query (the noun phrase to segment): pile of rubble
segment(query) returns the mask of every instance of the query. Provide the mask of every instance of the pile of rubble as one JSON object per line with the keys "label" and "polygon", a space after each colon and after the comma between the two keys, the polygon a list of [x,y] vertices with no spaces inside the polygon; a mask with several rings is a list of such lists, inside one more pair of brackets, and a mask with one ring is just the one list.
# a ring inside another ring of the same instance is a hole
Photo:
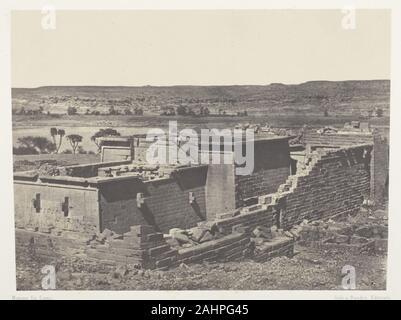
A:
{"label": "pile of rubble", "polygon": [[299,225],[292,228],[289,232],[303,245],[317,246],[329,249],[337,249],[353,251],[356,253],[361,252],[386,252],[387,248],[388,228],[387,223],[379,223],[376,221],[367,221],[363,223],[361,221],[355,222],[355,219],[351,218],[344,221],[336,221],[332,220],[322,221],[320,220],[309,222],[305,220]]}
{"label": "pile of rubble", "polygon": [[[170,230],[168,235],[164,235],[165,240],[173,247],[178,248],[185,248],[209,241],[219,239],[225,235],[219,231],[217,227],[213,222],[209,223],[205,222],[196,227],[184,230],[185,229],[174,228]],[[279,229],[275,226],[270,227],[258,226],[253,229],[240,225],[232,231],[249,234],[251,240],[256,246],[271,241],[279,237],[285,237],[295,239],[296,237],[293,233]]]}
{"label": "pile of rubble", "polygon": [[36,174],[46,176],[59,176],[60,174],[60,164],[58,161],[54,160],[39,160],[33,161],[25,160],[21,160],[19,161],[15,161],[14,164],[14,171],[32,171],[33,174]]}
{"label": "pile of rubble", "polygon": [[87,244],[91,245],[104,244],[109,241],[112,240],[119,239],[123,239],[123,235],[116,233],[108,229],[106,229],[102,231],[104,232],[98,232],[90,237]]}
{"label": "pile of rubble", "polygon": [[48,163],[45,163],[41,165],[40,166],[36,171],[40,176],[59,176],[60,174],[60,170],[58,165],[56,165]]}
{"label": "pile of rubble", "polygon": [[[245,226],[240,224],[232,227],[232,235],[242,234],[249,240],[251,253],[247,256],[258,262],[262,262],[278,256],[292,256],[294,251],[294,244],[298,243],[302,246],[352,252],[356,254],[362,253],[382,253],[387,251],[387,244],[388,228],[386,222],[373,220],[361,220],[362,218],[349,217],[340,221],[328,220],[304,221],[288,230],[279,229],[275,226],[269,227],[259,225],[255,227]],[[214,221],[205,221],[190,229],[173,228],[166,234],[157,233],[158,239],[163,242],[162,246],[174,251],[194,247],[208,243],[212,243],[228,236]],[[107,229],[100,233],[96,234],[88,241],[89,245],[109,244],[119,239],[125,239],[125,235],[117,234]]]}
{"label": "pile of rubble", "polygon": [[328,126],[322,128],[317,130],[317,133],[322,134],[335,134],[339,131],[336,128]]}
{"label": "pile of rubble", "polygon": [[189,166],[185,165],[173,165],[165,166],[153,165],[149,165],[141,163],[132,163],[134,164],[116,166],[100,168],[98,170],[98,176],[105,177],[115,177],[127,175],[135,175],[142,178],[144,180],[150,180],[162,178],[169,177],[174,170],[187,167]]}
{"label": "pile of rubble", "polygon": [[166,241],[171,247],[176,248],[186,248],[191,247],[198,244],[217,239],[221,238],[223,236],[215,228],[212,224],[210,225],[206,224],[204,225],[195,227],[185,230],[177,228],[170,229],[169,234],[164,236]]}

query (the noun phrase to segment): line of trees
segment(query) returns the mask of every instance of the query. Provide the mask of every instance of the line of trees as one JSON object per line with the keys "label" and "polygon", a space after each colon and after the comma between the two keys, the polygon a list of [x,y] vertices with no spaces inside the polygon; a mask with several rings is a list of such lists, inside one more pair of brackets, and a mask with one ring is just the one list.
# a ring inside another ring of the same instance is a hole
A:
{"label": "line of trees", "polygon": [[18,138],[17,142],[19,146],[13,148],[13,154],[21,155],[22,154],[26,155],[27,154],[36,154],[51,153],[55,151],[56,147],[50,140],[44,137],[36,136],[26,136],[24,137]]}
{"label": "line of trees", "polygon": [[[19,155],[40,154],[48,154],[52,153],[56,154],[59,153],[65,137],[72,149],[67,149],[61,152],[64,154],[93,154],[92,150],[87,153],[81,145],[83,138],[80,134],[71,134],[67,135],[64,129],[53,127],[50,130],[50,134],[51,140],[45,137],[39,136],[25,136],[17,139],[17,146],[13,146],[13,154]],[[119,136],[121,135],[117,130],[110,128],[100,129],[91,137],[91,141],[93,141],[97,147],[100,153],[100,146],[97,140],[98,137],[113,136]]]}
{"label": "line of trees", "polygon": [[[19,110],[13,109],[12,110],[12,114],[15,115],[40,115],[45,114],[43,106],[41,106],[37,109],[25,109],[25,107],[21,107]],[[50,115],[50,111],[47,111],[46,114],[49,115]]]}
{"label": "line of trees", "polygon": [[[144,110],[140,107],[136,107],[132,110],[131,108],[127,107],[122,111],[116,109],[112,105],[106,113],[102,113],[98,110],[94,110],[90,111],[89,107],[85,112],[85,115],[136,115],[140,116],[144,115]],[[21,107],[19,110],[13,109],[12,112],[13,115],[41,115],[45,114],[50,115],[50,110],[45,113],[42,105],[37,109],[26,109],[25,107]],[[67,115],[73,116],[79,114],[77,107],[71,106],[67,108]]]}
{"label": "line of trees", "polygon": [[[50,131],[51,140],[45,137],[37,136],[28,136],[22,137],[17,139],[17,146],[13,147],[13,154],[19,155],[36,154],[42,154],[59,153],[61,146],[62,146],[63,138],[66,134],[65,130],[52,127]],[[83,138],[81,135],[75,134],[71,134],[66,136],[67,142],[68,140],[72,148],[71,152],[67,150],[63,151],[63,153],[87,153],[79,144],[82,142]]]}
{"label": "line of trees", "polygon": [[[132,115],[137,115],[142,116],[144,113],[143,109],[139,107],[136,107],[132,110],[131,108],[127,107],[121,112],[120,110],[114,108],[114,106],[111,106],[108,110],[108,112],[106,113],[101,113],[100,111],[96,110],[90,111],[90,108],[86,109],[85,115]],[[76,112],[72,114],[77,114],[77,112]]]}
{"label": "line of trees", "polygon": [[379,117],[377,118],[383,117],[384,113],[383,109],[379,107],[376,107],[368,111],[368,117],[374,117],[372,116]]}
{"label": "line of trees", "polygon": [[194,112],[191,108],[182,105],[175,108],[172,107],[168,108],[161,113],[161,115],[170,116],[180,115],[181,116],[193,116],[197,115],[202,116],[209,116],[210,114],[210,110],[206,107],[200,107],[199,113]]}
{"label": "line of trees", "polygon": [[[183,116],[198,116],[205,117],[213,115],[216,116],[223,116],[227,115],[227,113],[224,109],[220,108],[218,109],[217,114],[212,114],[209,109],[210,108],[201,106],[198,112],[199,113],[194,112],[190,107],[184,106],[183,107],[182,105],[175,108],[174,107],[170,107],[164,110],[160,115],[167,116],[177,116],[175,115]],[[244,111],[239,111],[235,114],[238,116],[248,116],[248,114],[247,110],[242,110]]]}

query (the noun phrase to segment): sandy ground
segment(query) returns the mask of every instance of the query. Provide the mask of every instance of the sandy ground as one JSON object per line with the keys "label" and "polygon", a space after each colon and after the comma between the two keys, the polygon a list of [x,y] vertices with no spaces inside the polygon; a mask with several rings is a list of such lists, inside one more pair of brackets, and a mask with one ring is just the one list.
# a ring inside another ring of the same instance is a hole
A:
{"label": "sandy ground", "polygon": [[382,254],[376,255],[356,255],[335,250],[324,250],[306,247],[296,246],[296,254],[293,258],[281,257],[262,263],[256,263],[251,261],[210,264],[182,265],[178,268],[167,271],[157,271],[129,269],[125,267],[111,267],[86,263],[76,258],[66,258],[50,260],[37,259],[30,257],[25,252],[17,251],[17,290],[40,290],[42,278],[41,269],[45,264],[51,264],[56,267],[57,289],[62,290],[209,290],[325,290],[342,290],[342,268],[346,265],[354,266],[356,273],[356,290],[384,290],[386,286],[386,266],[387,256]]}

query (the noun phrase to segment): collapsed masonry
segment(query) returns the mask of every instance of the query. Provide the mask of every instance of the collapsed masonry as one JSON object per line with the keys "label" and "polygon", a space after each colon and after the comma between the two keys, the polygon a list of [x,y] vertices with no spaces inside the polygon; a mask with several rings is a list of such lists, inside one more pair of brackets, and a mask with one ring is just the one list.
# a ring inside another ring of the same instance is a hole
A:
{"label": "collapsed masonry", "polygon": [[291,152],[288,143],[288,138],[272,137],[255,141],[255,172],[247,177],[235,177],[233,167],[228,165],[172,166],[145,166],[137,163],[131,159],[87,165],[60,168],[60,174],[53,176],[41,176],[34,172],[14,173],[17,245],[29,246],[36,254],[53,256],[75,254],[107,263],[119,263],[132,264],[147,268],[164,269],[186,263],[241,260],[248,257],[261,262],[277,255],[292,255],[295,237],[288,231],[305,220],[319,220],[337,216],[351,215],[359,211],[361,205],[370,199],[376,182],[372,177],[379,164],[373,161],[377,140],[375,132],[363,133],[363,139],[357,134],[343,133],[317,134],[327,144],[307,143],[308,139],[316,139],[315,133],[305,134],[306,148],[302,153],[299,146]]}

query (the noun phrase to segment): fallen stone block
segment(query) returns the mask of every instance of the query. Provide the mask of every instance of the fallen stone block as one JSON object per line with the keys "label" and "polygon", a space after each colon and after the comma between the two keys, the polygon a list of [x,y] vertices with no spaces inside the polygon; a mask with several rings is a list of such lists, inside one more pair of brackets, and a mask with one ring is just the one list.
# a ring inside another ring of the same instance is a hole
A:
{"label": "fallen stone block", "polygon": [[234,212],[228,212],[224,213],[216,214],[216,219],[224,219],[234,217]]}
{"label": "fallen stone block", "polygon": [[209,231],[208,230],[200,227],[194,227],[189,230],[191,239],[195,241],[196,242],[200,242],[200,241],[205,233]]}
{"label": "fallen stone block", "polygon": [[163,239],[167,242],[165,243],[169,244],[172,247],[178,247],[180,246],[180,242],[176,239],[174,238],[169,235]]}
{"label": "fallen stone block", "polygon": [[254,205],[242,208],[240,211],[242,214],[245,214],[260,210],[263,208],[263,205],[260,204],[256,204]]}
{"label": "fallen stone block", "polygon": [[349,236],[341,235],[337,235],[335,238],[335,242],[339,244],[345,244],[350,242],[350,238]]}
{"label": "fallen stone block", "polygon": [[174,236],[176,234],[186,234],[187,232],[188,231],[178,228],[173,228],[169,230],[169,234],[170,236]]}
{"label": "fallen stone block", "polygon": [[266,242],[266,239],[261,237],[254,237],[256,238],[251,238],[251,240],[256,246],[260,246],[261,245],[265,242]]}
{"label": "fallen stone block", "polygon": [[301,224],[301,226],[307,225],[309,222],[307,219],[304,219]]}
{"label": "fallen stone block", "polygon": [[232,232],[237,233],[248,233],[250,232],[252,228],[248,226],[245,226],[241,224],[237,225],[234,225],[232,228]]}
{"label": "fallen stone block", "polygon": [[175,257],[176,259],[178,253],[178,249],[174,249],[174,248],[167,251],[163,252],[159,255],[159,256],[163,258],[169,257],[173,260],[175,260]]}
{"label": "fallen stone block", "polygon": [[259,197],[259,204],[264,204],[266,205],[275,204],[275,194],[271,194],[267,195],[264,195]]}
{"label": "fallen stone block", "polygon": [[104,229],[101,234],[103,237],[108,238],[113,236],[114,232],[108,229]]}
{"label": "fallen stone block", "polygon": [[203,243],[209,241],[214,240],[214,236],[212,235],[210,231],[206,230],[206,232],[204,233],[199,241],[201,243]]}
{"label": "fallen stone block", "polygon": [[366,238],[362,237],[360,237],[354,236],[350,238],[350,244],[365,244],[369,242],[370,240]]}
{"label": "fallen stone block", "polygon": [[388,240],[386,239],[376,239],[375,242],[375,251],[379,253],[386,253],[388,249]]}
{"label": "fallen stone block", "polygon": [[111,272],[112,279],[113,278],[117,279],[125,277],[129,272],[128,268],[124,265],[119,265],[115,270]]}
{"label": "fallen stone block", "polygon": [[39,227],[38,231],[42,233],[45,233],[50,234],[52,230],[54,227]]}
{"label": "fallen stone block", "polygon": [[190,267],[186,264],[182,262],[181,264],[180,262],[179,268],[184,269],[189,269]]}
{"label": "fallen stone block", "polygon": [[374,234],[373,229],[372,227],[368,226],[363,226],[361,227],[360,227],[355,230],[355,234],[362,237],[369,238],[373,237]]}
{"label": "fallen stone block", "polygon": [[251,248],[247,248],[243,250],[242,253],[242,254],[244,258],[248,258],[253,256],[254,250],[251,249]]}
{"label": "fallen stone block", "polygon": [[39,229],[39,227],[33,227],[29,226],[25,228],[27,231],[33,232],[37,232]]}
{"label": "fallen stone block", "polygon": [[186,235],[182,233],[176,233],[171,236],[181,244],[189,243],[193,243],[193,241]]}
{"label": "fallen stone block", "polygon": [[261,226],[257,226],[252,232],[253,235],[255,235],[255,237],[260,237],[268,239],[271,239],[272,237],[272,232],[270,228],[265,227]]}
{"label": "fallen stone block", "polygon": [[290,238],[295,238],[293,234],[291,232],[287,231],[286,232],[285,230],[284,235]]}
{"label": "fallen stone block", "polygon": [[[60,229],[55,228],[51,230],[51,235],[58,236],[59,236],[63,233],[62,232]],[[88,240],[94,239],[95,235],[94,234],[91,239]]]}
{"label": "fallen stone block", "polygon": [[113,234],[111,238],[114,240],[122,240],[123,239],[123,235],[121,234]]}
{"label": "fallen stone block", "polygon": [[181,245],[183,249],[184,248],[188,248],[193,247],[196,245],[193,243],[185,243]]}

